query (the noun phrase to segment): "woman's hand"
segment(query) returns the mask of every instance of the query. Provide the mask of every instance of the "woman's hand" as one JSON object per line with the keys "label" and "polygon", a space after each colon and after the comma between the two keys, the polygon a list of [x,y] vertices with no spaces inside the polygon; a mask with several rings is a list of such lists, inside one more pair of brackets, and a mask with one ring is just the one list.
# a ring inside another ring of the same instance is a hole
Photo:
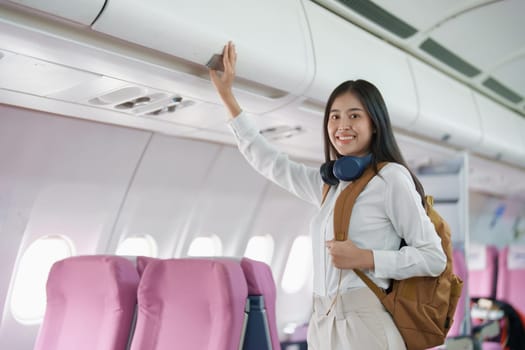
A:
{"label": "woman's hand", "polygon": [[341,269],[374,269],[374,265],[373,254],[371,250],[358,248],[351,240],[341,241],[329,240],[331,241],[326,241],[326,246],[330,255],[334,266]]}
{"label": "woman's hand", "polygon": [[239,115],[242,110],[237,102],[232,90],[233,82],[235,78],[235,68],[237,56],[234,44],[230,41],[223,47],[223,58],[224,72],[218,73],[216,70],[210,69],[209,72],[211,80],[223,102],[228,109],[233,118]]}

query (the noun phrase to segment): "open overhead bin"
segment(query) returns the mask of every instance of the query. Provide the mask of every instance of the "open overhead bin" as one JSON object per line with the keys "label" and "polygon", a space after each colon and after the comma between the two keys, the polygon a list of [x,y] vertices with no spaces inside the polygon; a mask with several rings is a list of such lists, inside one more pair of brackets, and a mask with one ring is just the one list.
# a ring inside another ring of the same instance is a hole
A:
{"label": "open overhead bin", "polygon": [[520,116],[490,99],[475,92],[474,96],[477,104],[480,111],[483,136],[480,144],[472,149],[491,158],[500,159],[525,168],[525,143],[523,137],[525,130],[525,120]]}
{"label": "open overhead bin", "polygon": [[482,135],[480,117],[474,101],[471,89],[416,59],[410,58],[419,104],[419,110],[418,117],[411,128],[412,131],[438,141],[442,141],[458,147],[467,148],[480,143]]}
{"label": "open overhead bin", "polygon": [[48,0],[44,1],[40,0],[9,0],[10,2],[22,5],[29,8],[69,20],[74,22],[90,26],[102,10],[106,0]]}
{"label": "open overhead bin", "polygon": [[372,35],[312,2],[305,2],[305,8],[311,29],[313,44],[315,52],[316,72],[314,80],[306,94],[308,98],[324,103],[333,89],[342,82],[346,80],[363,79],[370,81],[379,88],[386,102],[391,118],[392,124],[397,127],[408,128],[415,120],[417,116],[417,98],[406,54],[398,49]]}
{"label": "open overhead bin", "polygon": [[101,15],[92,27],[96,31],[170,55],[179,75],[179,83],[184,82],[193,89],[200,86],[198,97],[204,100],[218,102],[217,96],[210,83],[205,65],[213,54],[221,53],[224,44],[229,40],[234,41],[238,54],[236,87],[240,102],[246,110],[257,113],[262,113],[276,108],[289,102],[304,92],[313,78],[314,64],[308,28],[301,0],[290,1],[270,0],[266,1],[244,0],[232,0],[225,2],[210,0],[187,1],[183,0],[109,0]]}

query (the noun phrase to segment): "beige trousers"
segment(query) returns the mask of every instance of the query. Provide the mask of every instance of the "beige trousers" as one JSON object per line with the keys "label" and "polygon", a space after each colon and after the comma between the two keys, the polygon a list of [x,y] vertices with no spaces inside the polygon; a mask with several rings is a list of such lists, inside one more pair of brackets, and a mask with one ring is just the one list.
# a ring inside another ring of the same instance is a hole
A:
{"label": "beige trousers", "polygon": [[392,319],[373,292],[368,288],[359,288],[342,294],[338,296],[335,304],[328,315],[325,315],[329,309],[333,299],[332,297],[324,297],[314,296],[314,310],[309,324],[307,338],[309,350],[406,350],[403,340]]}

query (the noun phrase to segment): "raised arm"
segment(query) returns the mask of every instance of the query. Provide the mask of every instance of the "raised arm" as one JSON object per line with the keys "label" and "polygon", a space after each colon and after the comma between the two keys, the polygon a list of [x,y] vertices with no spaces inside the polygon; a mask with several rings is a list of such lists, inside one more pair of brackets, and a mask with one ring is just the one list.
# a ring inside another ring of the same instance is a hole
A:
{"label": "raised arm", "polygon": [[232,91],[232,87],[235,76],[235,67],[237,56],[235,47],[231,41],[223,48],[223,56],[224,72],[220,73],[210,68],[210,77],[218,93],[229,112],[231,119],[229,125],[233,132],[240,151],[253,168],[268,179],[302,199],[318,206],[321,202],[322,180],[318,168],[313,168],[297,162],[290,160],[287,154],[281,151],[268,142],[260,133],[251,117],[243,113]]}
{"label": "raised arm", "polygon": [[233,93],[232,88],[235,75],[235,68],[237,56],[234,44],[230,41],[223,47],[223,58],[224,72],[220,75],[216,70],[210,69],[209,73],[211,80],[215,87],[224,104],[228,110],[231,118],[235,118],[241,113],[241,109]]}

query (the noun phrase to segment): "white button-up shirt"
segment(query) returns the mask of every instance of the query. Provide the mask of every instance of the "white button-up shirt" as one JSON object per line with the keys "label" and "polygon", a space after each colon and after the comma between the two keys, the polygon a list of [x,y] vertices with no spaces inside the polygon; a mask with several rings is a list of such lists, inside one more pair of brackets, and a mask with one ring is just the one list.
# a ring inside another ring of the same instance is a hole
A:
{"label": "white button-up shirt", "polygon": [[[358,247],[372,250],[374,259],[374,271],[365,271],[372,280],[381,288],[388,288],[391,279],[403,279],[416,276],[437,276],[445,269],[446,257],[441,246],[441,241],[421,204],[421,200],[408,170],[402,165],[395,163],[389,163],[380,170],[379,175],[372,179],[358,197],[353,207],[348,236]],[[333,239],[333,209],[338,195],[349,183],[341,181],[339,185],[331,188],[324,204],[320,207],[321,203],[323,182],[318,168],[309,167],[303,164],[290,160],[287,154],[278,150],[261,135],[252,118],[243,112],[231,121],[230,125],[242,154],[259,173],[298,197],[321,208],[311,222],[310,231],[313,246],[314,278],[314,293],[321,296],[331,296],[337,292],[339,277],[339,269],[335,268],[324,242]],[[366,286],[352,270],[343,270],[340,291]],[[408,245],[400,249],[401,238],[405,240]]]}

